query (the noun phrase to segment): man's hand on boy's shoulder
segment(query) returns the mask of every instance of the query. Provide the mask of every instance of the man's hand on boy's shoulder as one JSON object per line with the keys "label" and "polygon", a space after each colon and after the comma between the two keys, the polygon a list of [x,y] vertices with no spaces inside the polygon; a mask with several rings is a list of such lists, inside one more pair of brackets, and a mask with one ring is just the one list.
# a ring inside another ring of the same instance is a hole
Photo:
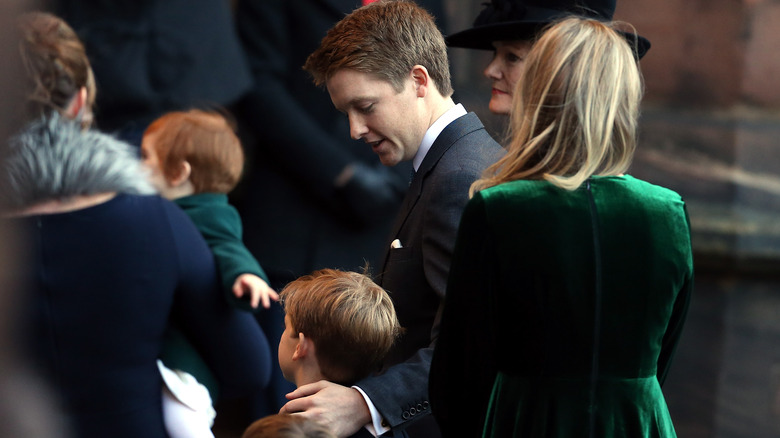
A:
{"label": "man's hand on boy's shoulder", "polygon": [[371,422],[371,417],[369,409],[362,395],[355,389],[327,381],[322,380],[317,382],[301,386],[285,396],[290,400],[280,409],[280,413],[293,413],[307,417],[327,426],[339,437],[349,437]]}

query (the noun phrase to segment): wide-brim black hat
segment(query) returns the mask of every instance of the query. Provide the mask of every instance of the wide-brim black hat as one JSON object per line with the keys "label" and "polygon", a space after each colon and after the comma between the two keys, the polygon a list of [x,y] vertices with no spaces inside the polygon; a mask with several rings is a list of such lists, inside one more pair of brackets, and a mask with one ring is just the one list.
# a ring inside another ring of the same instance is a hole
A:
{"label": "wide-brim black hat", "polygon": [[[605,21],[611,21],[615,10],[616,0],[491,0],[475,19],[473,27],[453,34],[446,37],[447,46],[488,50],[494,50],[493,42],[509,40],[531,40],[547,25],[559,19],[573,15]],[[646,38],[630,32],[620,31],[634,50],[637,59],[641,59],[647,52],[652,44]]]}

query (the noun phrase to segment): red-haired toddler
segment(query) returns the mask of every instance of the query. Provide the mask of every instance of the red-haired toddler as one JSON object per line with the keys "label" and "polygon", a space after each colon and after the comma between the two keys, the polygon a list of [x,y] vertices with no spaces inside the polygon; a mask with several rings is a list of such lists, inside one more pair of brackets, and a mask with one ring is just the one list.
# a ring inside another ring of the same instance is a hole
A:
{"label": "red-haired toddler", "polygon": [[[221,114],[199,110],[192,110],[184,112],[170,112],[155,120],[144,132],[141,149],[143,161],[150,168],[152,181],[162,196],[173,201],[185,211],[202,234],[212,251],[226,293],[232,303],[248,310],[257,309],[260,303],[268,309],[271,300],[278,300],[278,294],[268,286],[266,274],[243,243],[241,219],[236,209],[228,203],[227,195],[239,182],[244,162],[244,155],[240,142],[228,121]],[[161,357],[160,368],[166,385],[163,392],[163,402],[166,425],[171,436],[212,436],[210,429],[215,415],[211,406],[217,390],[210,373],[195,351],[181,335],[174,334],[166,345]],[[241,301],[242,296],[250,302]]]}

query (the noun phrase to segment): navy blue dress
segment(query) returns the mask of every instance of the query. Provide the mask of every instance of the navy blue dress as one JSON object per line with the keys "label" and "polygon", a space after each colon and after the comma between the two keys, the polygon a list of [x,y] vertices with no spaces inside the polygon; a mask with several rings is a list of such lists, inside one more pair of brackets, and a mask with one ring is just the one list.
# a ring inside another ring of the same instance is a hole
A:
{"label": "navy blue dress", "polygon": [[161,378],[156,364],[166,327],[172,322],[181,327],[212,370],[219,383],[221,398],[236,398],[261,389],[268,383],[271,366],[269,345],[251,314],[229,308],[219,288],[212,253],[188,217],[174,204],[157,196],[119,195],[108,202],[74,212],[26,217],[15,221],[29,232],[33,258],[30,268],[28,330],[34,360],[57,394],[77,437],[165,437],[161,403]]}

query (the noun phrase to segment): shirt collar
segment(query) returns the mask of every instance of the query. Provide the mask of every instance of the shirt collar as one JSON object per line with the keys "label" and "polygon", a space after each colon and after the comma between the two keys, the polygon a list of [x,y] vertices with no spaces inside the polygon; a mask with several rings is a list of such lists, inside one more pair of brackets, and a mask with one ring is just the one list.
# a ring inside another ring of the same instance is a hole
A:
{"label": "shirt collar", "polygon": [[416,173],[427,153],[436,139],[446,126],[447,126],[453,121],[467,114],[465,109],[462,104],[457,104],[443,114],[429,127],[424,136],[421,144],[413,160],[413,166]]}

